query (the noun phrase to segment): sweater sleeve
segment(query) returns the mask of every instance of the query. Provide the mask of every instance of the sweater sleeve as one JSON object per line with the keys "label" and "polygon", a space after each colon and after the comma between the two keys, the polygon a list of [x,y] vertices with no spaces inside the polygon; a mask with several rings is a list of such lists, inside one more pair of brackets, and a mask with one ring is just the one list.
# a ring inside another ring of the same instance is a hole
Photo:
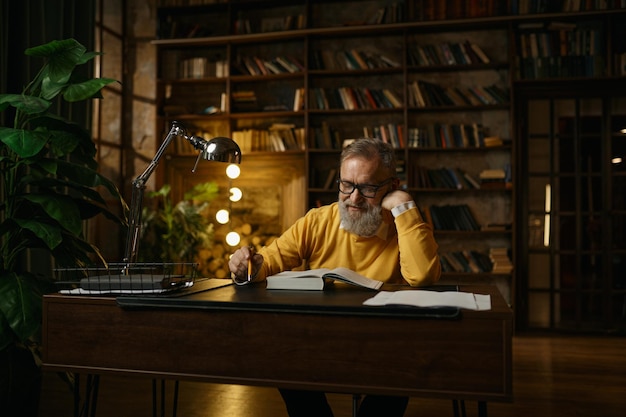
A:
{"label": "sweater sleeve", "polygon": [[310,229],[312,221],[312,217],[313,210],[299,219],[280,236],[258,252],[264,257],[264,262],[257,275],[257,280],[262,280],[271,275],[287,270],[299,268],[308,257],[306,253],[302,252],[309,246],[307,242],[307,235],[311,233]]}
{"label": "sweater sleeve", "polygon": [[434,238],[431,226],[423,220],[417,208],[413,207],[403,211],[395,217],[395,222],[398,234],[398,241],[401,273],[405,280],[412,286],[430,285],[439,280],[441,272],[441,267],[438,252],[438,246]]}

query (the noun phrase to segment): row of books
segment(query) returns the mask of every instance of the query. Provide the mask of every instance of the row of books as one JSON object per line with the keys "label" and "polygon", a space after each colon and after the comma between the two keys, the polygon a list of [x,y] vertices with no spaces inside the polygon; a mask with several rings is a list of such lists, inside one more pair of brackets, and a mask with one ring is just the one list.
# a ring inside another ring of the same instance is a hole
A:
{"label": "row of books", "polygon": [[252,19],[242,17],[237,19],[234,23],[234,33],[239,35],[243,34],[262,33],[281,31],[303,29],[306,27],[306,18],[304,14],[299,14],[297,15],[288,15],[268,17],[261,18],[260,20],[250,20]]}
{"label": "row of books", "polygon": [[168,24],[161,25],[159,29],[159,37],[162,38],[174,39],[206,37],[214,35],[213,31],[209,25],[197,22],[198,23],[185,23],[172,20]]}
{"label": "row of books", "polygon": [[360,50],[353,48],[352,49],[335,51],[327,49],[320,50],[316,50],[313,55],[312,68],[320,70],[356,70],[386,68],[396,68],[401,65],[398,61],[383,54]]}
{"label": "row of books", "polygon": [[424,207],[421,209],[423,217],[432,226],[434,230],[453,231],[476,231],[480,230],[480,226],[477,222],[468,205],[466,204],[457,204],[455,205],[448,204],[444,205],[433,205]]}
{"label": "row of books", "polygon": [[[504,142],[500,137],[483,135],[485,130],[481,124],[461,125],[434,124],[423,128],[409,128],[407,137],[405,138],[403,124],[390,123],[386,124],[363,126],[363,137],[376,137],[386,142],[391,143],[394,148],[402,149],[406,147],[413,148],[462,148],[503,146]],[[327,122],[322,122],[321,125],[311,129],[311,147],[319,149],[342,149],[343,138],[337,130],[330,127]],[[445,142],[441,141],[439,131],[442,129],[451,132],[449,137]]]}
{"label": "row of books", "polygon": [[570,12],[601,10],[626,8],[626,2],[622,0],[570,0],[558,1],[536,0],[449,0],[445,1],[439,0],[424,0],[416,3],[418,20],[427,20],[425,21],[453,19],[516,15],[547,13]]}
{"label": "row of books", "polygon": [[303,127],[297,127],[292,124],[275,123],[266,129],[245,129],[232,132],[232,138],[239,146],[242,152],[270,151],[279,152],[291,150],[305,150],[305,131]]}
{"label": "row of books", "polygon": [[[376,125],[362,126],[363,133],[362,137],[377,138],[392,145],[392,147],[397,149],[404,148],[405,144],[402,125],[393,123]],[[318,126],[312,128],[310,144],[313,148],[320,149],[343,149],[345,137],[344,139],[339,131],[330,127],[328,123],[324,121]]]}
{"label": "row of books", "polygon": [[437,168],[415,167],[413,174],[413,182],[417,188],[432,189],[480,189],[480,184],[476,179],[466,172],[458,168],[443,167]]}
{"label": "row of books", "polygon": [[198,79],[212,77],[225,77],[229,75],[228,64],[226,60],[211,60],[205,57],[190,57],[192,58],[187,58],[180,61],[179,68],[177,76],[178,78],[187,79],[191,78]]}
{"label": "row of books", "polygon": [[242,57],[235,63],[235,67],[240,74],[253,75],[267,75],[272,74],[295,73],[303,71],[305,66],[296,58],[292,56],[279,56],[269,59],[265,59],[254,56],[250,57]]}
{"label": "row of books", "polygon": [[510,163],[506,163],[504,168],[492,168],[484,169],[480,171],[477,178],[460,168],[441,167],[439,168],[413,167],[411,175],[415,186],[419,188],[432,189],[506,189],[512,187],[512,176]]}
{"label": "row of books", "polygon": [[[626,0],[568,0],[560,1],[534,0],[424,0],[415,2],[415,21],[424,21],[531,14],[586,11],[595,10],[622,9],[626,7]],[[306,28],[306,16],[302,14],[291,15],[277,14],[277,15],[253,20],[243,17],[236,19],[232,26],[234,34],[247,34],[302,29]],[[384,24],[397,23],[405,21],[404,10],[404,2],[400,2],[381,7],[369,15],[355,18],[355,13],[349,14],[350,20],[345,20],[344,25],[367,24]],[[178,38],[213,36],[212,24],[184,24],[175,20],[167,26],[160,29],[161,37]],[[216,0],[163,0],[159,2],[166,6],[206,5],[221,2]],[[326,26],[318,24],[318,27],[336,26],[335,22]]]}
{"label": "row of books", "polygon": [[477,106],[503,104],[509,102],[509,92],[507,88],[496,85],[465,87],[460,86],[456,87],[449,86],[445,87],[434,83],[423,80],[416,80],[409,85],[409,106],[424,108],[424,107],[447,106]]}
{"label": "row of books", "polygon": [[394,3],[387,5],[376,10],[376,12],[371,15],[365,20],[365,24],[388,24],[399,23],[404,21],[404,2],[394,2]]}
{"label": "row of books", "polygon": [[257,109],[257,99],[255,91],[251,90],[242,90],[240,91],[235,91],[231,93],[232,106],[233,110],[240,111],[246,111],[244,110],[252,111]]}
{"label": "row of books", "polygon": [[463,250],[461,251],[441,252],[439,254],[442,272],[482,273],[493,272],[493,264],[488,254],[480,251],[470,250]]}
{"label": "row of books", "polygon": [[519,74],[519,78],[524,79],[554,78],[577,77],[595,77],[605,75],[605,61],[602,55],[596,55],[592,56],[579,56],[527,58],[519,60],[518,68]]}
{"label": "row of books", "polygon": [[422,66],[440,66],[457,65],[486,64],[492,61],[477,44],[467,40],[464,42],[446,42],[438,44],[414,45],[408,50],[408,57],[409,65]]}
{"label": "row of books", "polygon": [[311,129],[310,146],[316,149],[342,149],[343,143],[343,139],[338,130],[331,127],[327,122],[323,121],[319,126],[316,126]]}
{"label": "row of books", "polygon": [[498,143],[495,137],[490,137],[486,136],[486,129],[480,123],[464,124],[430,124],[424,127],[409,128],[409,147],[442,148],[476,148],[502,145],[502,140]]}
{"label": "row of books", "polygon": [[391,144],[392,147],[396,149],[401,149],[405,147],[405,142],[403,132],[403,127],[401,124],[391,123],[383,124],[371,126],[363,126],[363,137],[377,138],[383,141],[383,142]]}
{"label": "row of books", "polygon": [[576,28],[576,24],[558,24],[557,28],[564,25],[567,27],[556,30],[551,27],[557,23],[553,22],[544,29],[520,32],[517,36],[518,47],[521,58],[533,58],[563,56],[591,56],[603,53],[601,30],[594,28]]}
{"label": "row of books", "polygon": [[346,110],[365,109],[396,108],[402,107],[402,103],[390,89],[373,89],[360,87],[323,88],[319,87],[311,89],[310,105],[312,109],[342,109]]}

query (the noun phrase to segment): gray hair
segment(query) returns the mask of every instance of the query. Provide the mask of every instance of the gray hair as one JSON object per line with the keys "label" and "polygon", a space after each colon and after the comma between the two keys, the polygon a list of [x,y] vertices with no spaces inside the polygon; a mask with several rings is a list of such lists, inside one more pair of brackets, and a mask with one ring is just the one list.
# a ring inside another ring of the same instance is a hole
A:
{"label": "gray hair", "polygon": [[340,165],[343,165],[344,161],[352,157],[360,157],[368,159],[379,158],[382,164],[389,172],[391,176],[396,177],[396,159],[394,150],[391,145],[377,138],[359,138],[342,150],[340,161]]}

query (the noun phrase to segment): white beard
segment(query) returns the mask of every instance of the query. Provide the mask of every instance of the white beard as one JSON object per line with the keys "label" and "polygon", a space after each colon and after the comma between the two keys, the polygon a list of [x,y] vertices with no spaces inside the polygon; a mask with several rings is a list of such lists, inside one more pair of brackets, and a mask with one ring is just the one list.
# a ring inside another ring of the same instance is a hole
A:
{"label": "white beard", "polygon": [[349,212],[348,207],[352,205],[348,199],[343,201],[338,201],[340,216],[344,229],[349,232],[360,236],[369,237],[374,235],[382,223],[382,207],[378,206],[364,205],[367,209],[364,213],[354,216]]}

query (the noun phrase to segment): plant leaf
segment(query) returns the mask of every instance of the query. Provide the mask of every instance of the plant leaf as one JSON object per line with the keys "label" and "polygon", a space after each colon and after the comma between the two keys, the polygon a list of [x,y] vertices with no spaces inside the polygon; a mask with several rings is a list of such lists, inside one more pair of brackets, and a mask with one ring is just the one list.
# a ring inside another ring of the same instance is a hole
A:
{"label": "plant leaf", "polygon": [[0,294],[4,294],[0,299],[0,311],[4,319],[8,325],[15,334],[18,340],[24,342],[39,332],[42,312],[42,293],[36,286],[32,279],[27,275],[18,275],[13,272],[0,275]]}
{"label": "plant leaf", "polygon": [[24,198],[41,206],[46,213],[63,227],[75,235],[80,235],[82,228],[80,214],[78,209],[71,198],[67,196],[60,195],[32,194],[24,195]]}
{"label": "plant leaf", "polygon": [[47,141],[47,136],[41,132],[28,130],[0,127],[0,140],[4,143],[21,158],[28,158],[34,156],[43,149]]}
{"label": "plant leaf", "polygon": [[41,97],[48,99],[55,97],[63,88],[67,84],[74,69],[81,61],[86,49],[85,47],[74,39],[64,39],[66,40],[53,41],[43,45],[27,49],[25,55],[47,58],[48,61],[42,70]]}
{"label": "plant leaf", "polygon": [[50,148],[53,153],[55,157],[62,157],[69,154],[77,147],[79,140],[72,132],[62,131],[51,131],[50,138]]}
{"label": "plant leaf", "polygon": [[93,97],[105,86],[116,81],[117,80],[106,78],[101,78],[97,79],[92,79],[79,83],[70,85],[64,90],[63,98],[69,102],[74,102],[89,99]]}
{"label": "plant leaf", "polygon": [[18,94],[4,94],[0,96],[0,110],[3,104],[9,105],[14,107],[18,110],[29,115],[32,114],[42,113],[48,110],[51,106],[51,102],[38,97]]}
{"label": "plant leaf", "polygon": [[57,247],[63,241],[61,230],[60,228],[50,224],[41,222],[33,219],[14,219],[17,224],[22,228],[30,231],[45,243],[47,247],[51,250]]}

